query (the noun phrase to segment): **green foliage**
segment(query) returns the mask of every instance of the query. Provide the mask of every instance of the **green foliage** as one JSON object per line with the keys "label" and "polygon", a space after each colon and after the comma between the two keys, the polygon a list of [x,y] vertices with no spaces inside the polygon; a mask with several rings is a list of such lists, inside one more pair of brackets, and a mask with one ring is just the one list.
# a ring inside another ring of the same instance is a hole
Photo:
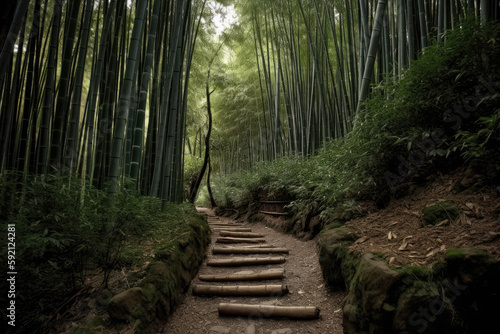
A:
{"label": "green foliage", "polygon": [[[473,23],[464,23],[462,28],[448,32],[446,42],[428,47],[422,58],[413,62],[403,75],[400,81],[391,81],[374,88],[370,98],[366,101],[364,110],[357,115],[354,129],[345,137],[334,140],[308,158],[291,156],[272,162],[263,162],[256,165],[248,172],[240,172],[214,179],[213,191],[217,202],[222,206],[233,207],[254,201],[261,195],[271,198],[294,200],[287,209],[292,213],[301,213],[305,208],[313,207],[324,216],[339,216],[334,219],[349,219],[362,213],[356,203],[357,199],[373,199],[380,205],[386,205],[391,193],[396,194],[402,185],[417,181],[438,170],[449,170],[463,164],[465,159],[473,157],[483,157],[500,166],[498,150],[500,137],[499,95],[500,64],[496,60],[500,59],[500,28],[497,24],[481,27]],[[199,202],[203,204],[207,200],[201,195]]]}
{"label": "green foliage", "polygon": [[[54,175],[27,176],[22,174],[5,172],[0,177],[0,220],[3,226],[14,223],[16,227],[16,267],[20,280],[16,299],[21,305],[24,314],[32,314],[21,327],[39,326],[35,319],[42,322],[64,301],[76,291],[84,283],[90,272],[103,271],[105,285],[112,270],[142,264],[144,257],[141,245],[144,240],[174,240],[184,232],[181,222],[196,213],[192,205],[169,205],[165,211],[161,211],[161,201],[156,198],[142,196],[136,191],[124,186],[114,197],[105,191],[98,190],[75,176],[61,177]],[[2,243],[2,260],[7,255],[6,244]]]}
{"label": "green foliage", "polygon": [[422,210],[423,218],[425,225],[434,225],[448,218],[451,221],[455,221],[460,214],[460,210],[454,203],[445,201],[427,207]]}

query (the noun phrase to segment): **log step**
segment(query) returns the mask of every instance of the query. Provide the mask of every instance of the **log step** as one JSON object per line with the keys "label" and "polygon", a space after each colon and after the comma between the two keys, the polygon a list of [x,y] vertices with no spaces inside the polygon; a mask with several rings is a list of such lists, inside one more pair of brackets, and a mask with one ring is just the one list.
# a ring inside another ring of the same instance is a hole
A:
{"label": "log step", "polygon": [[212,227],[241,227],[244,225],[240,224],[224,223],[216,223],[208,222],[208,225]]}
{"label": "log step", "polygon": [[269,244],[256,244],[252,245],[243,245],[239,247],[250,248],[275,248],[276,246]]}
{"label": "log step", "polygon": [[216,243],[264,243],[266,242],[265,239],[261,238],[242,238],[224,237],[220,237],[216,239]]}
{"label": "log step", "polygon": [[263,305],[235,304],[237,303],[220,303],[218,308],[219,316],[249,316],[261,318],[285,318],[303,320],[315,319],[319,318],[320,311],[319,308],[312,306],[285,306]]}
{"label": "log step", "polygon": [[278,264],[283,263],[286,261],[285,257],[266,257],[264,258],[240,258],[218,259],[212,259],[207,262],[208,267],[209,266],[221,267],[238,266],[262,265],[271,264]]}
{"label": "log step", "polygon": [[220,234],[221,236],[228,237],[233,237],[252,238],[260,238],[265,237],[265,235],[260,233],[243,232],[225,231],[221,231]]}
{"label": "log step", "polygon": [[239,285],[235,286],[217,285],[202,285],[198,284],[194,285],[192,291],[193,295],[227,296],[280,296],[284,295],[288,293],[288,289],[286,285]]}
{"label": "log step", "polygon": [[229,227],[225,227],[227,228],[222,227],[218,227],[216,228],[212,228],[216,231],[225,231],[242,232],[251,232],[252,230],[251,228],[247,228]]}
{"label": "log step", "polygon": [[253,273],[254,272],[248,273],[238,273],[222,275],[199,275],[199,279],[203,281],[214,282],[240,281],[268,280],[282,279],[284,275],[284,270],[272,271],[268,271]]}
{"label": "log step", "polygon": [[281,253],[289,253],[289,250],[285,248],[258,248],[236,247],[229,247],[225,248],[217,247],[218,248],[213,248],[212,253],[215,254],[258,254]]}

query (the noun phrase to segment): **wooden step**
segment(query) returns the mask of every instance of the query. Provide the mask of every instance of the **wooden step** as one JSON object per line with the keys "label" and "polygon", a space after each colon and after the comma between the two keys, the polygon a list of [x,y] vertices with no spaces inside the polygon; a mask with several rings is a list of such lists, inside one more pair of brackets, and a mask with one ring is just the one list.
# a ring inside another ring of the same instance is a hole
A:
{"label": "wooden step", "polygon": [[286,261],[285,257],[263,257],[261,258],[240,258],[218,259],[212,259],[207,262],[208,267],[209,266],[221,267],[242,266],[261,265],[274,264],[278,264],[283,263]]}
{"label": "wooden step", "polygon": [[240,227],[244,226],[242,224],[226,223],[215,223],[209,222],[208,225],[212,227]]}
{"label": "wooden step", "polygon": [[224,231],[241,232],[250,232],[253,230],[250,228],[232,227],[216,227],[212,229],[216,231]]}
{"label": "wooden step", "polygon": [[260,238],[265,237],[265,235],[260,233],[244,232],[223,231],[222,231],[220,233],[221,236],[229,237],[233,237],[252,238]]}
{"label": "wooden step", "polygon": [[285,318],[303,320],[315,319],[319,318],[320,311],[319,308],[312,306],[285,306],[263,305],[237,304],[235,303],[220,303],[218,308],[219,316],[238,316],[245,317],[250,316],[262,319],[263,318]]}
{"label": "wooden step", "polygon": [[253,245],[243,245],[239,247],[252,248],[273,248],[277,247],[271,244],[255,244]]}
{"label": "wooden step", "polygon": [[220,285],[204,285],[198,284],[194,285],[192,291],[193,295],[227,296],[280,296],[284,295],[288,293],[288,289],[286,285],[238,285],[234,286]]}
{"label": "wooden step", "polygon": [[216,239],[216,243],[264,243],[266,242],[265,239],[261,238],[242,238],[224,237],[220,237]]}
{"label": "wooden step", "polygon": [[237,281],[244,281],[265,280],[282,279],[284,275],[284,270],[280,270],[266,271],[254,273],[255,272],[247,273],[239,273],[220,275],[199,275],[199,279],[203,281],[214,282]]}
{"label": "wooden step", "polygon": [[254,254],[285,253],[289,253],[289,250],[285,248],[258,248],[236,247],[225,247],[227,248],[220,247],[216,247],[218,248],[213,248],[212,253],[215,254]]}

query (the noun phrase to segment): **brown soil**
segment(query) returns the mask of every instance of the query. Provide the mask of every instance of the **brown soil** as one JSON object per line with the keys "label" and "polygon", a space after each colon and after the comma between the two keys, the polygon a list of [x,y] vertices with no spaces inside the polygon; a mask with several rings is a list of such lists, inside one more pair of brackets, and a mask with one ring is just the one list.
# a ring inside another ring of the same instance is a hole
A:
{"label": "brown soil", "polygon": [[[218,258],[227,257],[232,255],[213,255],[209,252],[207,259],[200,269],[199,274],[219,274],[246,271],[259,271],[281,268],[285,270],[285,279],[278,280],[239,283],[245,285],[262,284],[286,284],[290,292],[282,297],[205,297],[193,296],[191,292],[192,285],[197,283],[208,284],[195,278],[183,302],[169,318],[162,328],[161,332],[174,334],[239,333],[315,333],[322,334],[341,333],[342,314],[341,310],[345,294],[331,291],[325,286],[318,260],[317,246],[315,241],[300,241],[292,236],[280,233],[260,223],[245,223],[245,227],[251,227],[253,232],[265,234],[267,243],[290,249],[284,264],[263,266],[226,268],[214,267],[206,267],[206,261],[214,257]],[[218,317],[218,303],[230,303],[261,304],[291,306],[297,305],[304,306],[316,306],[321,310],[319,319],[303,321],[280,319],[233,317]],[[212,248],[219,233],[212,233]],[[222,222],[234,222],[229,218],[221,218]],[[233,285],[238,283],[227,283]]]}
{"label": "brown soil", "polygon": [[[500,260],[500,188],[486,187],[478,191],[466,191],[458,193],[454,190],[462,175],[458,173],[453,175],[440,176],[420,189],[412,196],[408,196],[398,200],[392,200],[389,206],[381,210],[366,209],[371,213],[361,218],[350,221],[346,224],[355,230],[359,238],[350,249],[362,253],[369,252],[383,254],[387,262],[394,266],[413,265],[429,266],[443,257],[448,249],[454,249],[466,247],[472,247],[484,250]],[[434,226],[422,227],[422,210],[427,206],[443,200],[454,202],[463,212],[456,221],[444,221]]]}

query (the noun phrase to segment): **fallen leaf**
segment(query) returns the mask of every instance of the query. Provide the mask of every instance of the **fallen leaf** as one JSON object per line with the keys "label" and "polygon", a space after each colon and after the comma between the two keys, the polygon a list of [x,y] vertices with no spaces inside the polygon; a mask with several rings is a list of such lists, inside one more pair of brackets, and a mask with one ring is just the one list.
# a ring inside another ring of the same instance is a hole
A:
{"label": "fallen leaf", "polygon": [[439,252],[439,248],[437,248],[433,250],[426,255],[426,257],[430,257],[434,255],[438,252]]}
{"label": "fallen leaf", "polygon": [[446,219],[444,220],[439,223],[435,225],[435,227],[439,227],[445,225],[449,223],[449,219]]}
{"label": "fallen leaf", "polygon": [[389,265],[390,265],[394,262],[396,258],[395,257],[391,257],[389,260]]}
{"label": "fallen leaf", "polygon": [[357,239],[354,244],[360,244],[364,242],[370,238],[368,236],[364,236],[364,237]]}
{"label": "fallen leaf", "polygon": [[471,210],[474,210],[474,204],[469,202],[464,205]]}

